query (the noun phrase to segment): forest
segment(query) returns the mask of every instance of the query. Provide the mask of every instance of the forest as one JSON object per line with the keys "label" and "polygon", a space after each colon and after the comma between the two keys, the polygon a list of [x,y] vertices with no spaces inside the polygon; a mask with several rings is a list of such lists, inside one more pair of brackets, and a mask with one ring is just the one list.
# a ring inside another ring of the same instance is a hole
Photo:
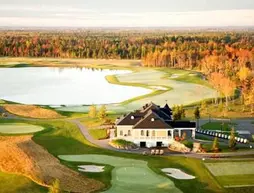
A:
{"label": "forest", "polygon": [[144,67],[156,67],[188,69],[193,69],[202,72],[207,78],[214,88],[225,97],[227,106],[229,98],[235,93],[236,89],[240,91],[242,102],[244,106],[251,106],[252,111],[254,111],[254,31],[212,31],[178,32],[162,30],[141,31],[135,30],[110,31],[96,30],[87,30],[73,31],[69,30],[61,31],[35,31],[0,31],[0,57],[44,57],[67,58],[82,58],[105,59],[140,59]]}

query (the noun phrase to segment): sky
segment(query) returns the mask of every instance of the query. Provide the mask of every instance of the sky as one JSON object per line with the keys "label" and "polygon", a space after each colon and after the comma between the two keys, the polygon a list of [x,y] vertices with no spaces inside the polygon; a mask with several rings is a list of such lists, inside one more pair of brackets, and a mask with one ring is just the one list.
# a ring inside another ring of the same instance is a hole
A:
{"label": "sky", "polygon": [[18,27],[20,26],[33,27],[186,27],[219,26],[254,26],[254,0],[0,0],[0,26],[5,26]]}

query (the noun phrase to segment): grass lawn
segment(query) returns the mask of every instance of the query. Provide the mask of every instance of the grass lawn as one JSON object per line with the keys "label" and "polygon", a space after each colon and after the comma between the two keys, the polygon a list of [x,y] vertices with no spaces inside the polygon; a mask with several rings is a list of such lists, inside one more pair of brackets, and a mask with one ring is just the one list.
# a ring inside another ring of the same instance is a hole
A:
{"label": "grass lawn", "polygon": [[129,193],[127,192],[133,193],[145,191],[151,193],[156,192],[160,193],[169,192],[176,193],[181,191],[177,189],[172,181],[167,178],[157,174],[150,169],[145,161],[136,160],[117,157],[113,156],[99,155],[69,155],[65,156],[58,156],[64,160],[74,162],[91,162],[99,164],[107,164],[113,166],[114,168],[112,171],[112,187],[108,190],[104,192],[113,193],[117,192],[122,193]]}
{"label": "grass lawn", "polygon": [[222,123],[224,122],[210,122],[212,123],[207,123],[201,126],[202,129],[209,130],[217,130],[222,131],[220,130],[225,131],[231,131],[232,125],[232,124],[226,122]]}
{"label": "grass lawn", "polygon": [[[109,165],[102,163],[104,164],[99,164],[87,162],[69,162],[61,160],[61,163],[76,171],[89,178],[92,178],[96,180],[100,181],[106,185],[104,189],[100,191],[103,191],[109,189],[111,186],[111,173],[114,168],[113,166]],[[104,171],[102,172],[97,173],[87,172],[80,172],[77,167],[81,165],[93,165],[104,166]]]}
{"label": "grass lawn", "polygon": [[108,135],[107,134],[107,130],[105,129],[89,129],[89,133],[93,138],[97,140],[106,139]]}
{"label": "grass lawn", "polygon": [[237,192],[246,193],[250,193],[254,191],[254,161],[240,161],[242,160],[234,161],[227,160],[223,161],[206,161],[205,165],[211,173],[211,174],[215,176],[216,180],[224,187],[227,188],[227,192],[232,193],[239,193]]}
{"label": "grass lawn", "polygon": [[[86,140],[81,134],[78,128],[72,123],[61,120],[56,120],[50,121],[42,120],[40,121],[22,121],[32,124],[37,124],[46,128],[48,128],[38,133],[34,134],[33,140],[44,147],[52,154],[57,157],[59,155],[69,155],[92,154],[106,155],[138,160],[142,160],[147,162],[150,169],[159,174],[166,176],[160,169],[173,167],[178,168],[188,173],[197,177],[196,179],[188,181],[184,180],[178,180],[171,178],[169,179],[174,182],[176,187],[182,191],[186,193],[190,193],[194,192],[203,193],[222,192],[222,190],[218,184],[214,179],[210,173],[206,170],[202,163],[202,161],[191,158],[179,157],[170,157],[148,156],[144,156],[136,154],[121,153],[119,152],[111,151],[95,147]],[[110,187],[110,183],[104,178],[110,178],[110,176],[105,177],[100,175],[96,178],[103,182],[107,182],[107,187]],[[15,122],[15,120],[0,119],[0,122],[4,123],[9,122]],[[18,120],[17,122],[23,122]],[[68,163],[72,165],[72,162]]]}
{"label": "grass lawn", "polygon": [[44,187],[38,185],[29,179],[23,176],[13,174],[9,174],[1,172],[0,173],[0,193],[47,193],[48,191],[48,189]]}
{"label": "grass lawn", "polygon": [[[243,106],[239,98],[232,101],[229,101],[228,110],[227,112],[225,109],[225,101],[221,104],[223,104],[223,108],[217,104],[214,104],[214,100],[213,99],[209,99],[204,101],[208,102],[207,103],[207,108],[204,109],[200,108],[202,118],[209,118],[209,116],[215,118],[253,118],[254,115],[250,113],[250,107],[245,107],[245,109],[243,112]],[[201,102],[203,101],[200,101],[186,106],[189,107],[185,109],[186,117],[190,118],[194,118],[194,107],[198,106],[201,107]]]}
{"label": "grass lawn", "polygon": [[[164,68],[160,69],[161,68],[157,69],[160,70],[166,73],[167,74],[163,77],[166,78],[171,78],[171,79],[183,82],[198,84],[206,86],[212,88],[210,84],[205,80],[203,79],[203,75],[201,73],[193,71],[189,71],[185,70],[175,69]],[[175,74],[177,76],[174,78]]]}
{"label": "grass lawn", "polygon": [[43,127],[29,124],[19,123],[10,123],[6,124],[1,124],[0,127],[0,133],[5,134],[25,134],[38,132],[43,130],[44,129]]}
{"label": "grass lawn", "polygon": [[227,187],[242,186],[246,186],[251,185],[249,186],[254,186],[254,174],[245,175],[241,175],[237,174],[239,175],[231,175],[217,176],[216,178],[220,183],[222,186]]}
{"label": "grass lawn", "polygon": [[[120,82],[118,79],[116,75],[110,75],[106,76],[106,79],[109,83],[114,84],[128,86],[142,87],[145,88],[150,89],[154,86],[156,87],[156,85],[149,85],[144,83],[138,83]],[[147,98],[158,95],[162,94],[172,89],[171,87],[165,86],[164,85],[165,90],[161,90],[153,89],[154,91],[148,94],[139,96],[137,97],[132,98],[122,102],[121,105],[126,105],[132,102],[142,99]]]}
{"label": "grass lawn", "polygon": [[234,175],[246,175],[253,174],[254,176],[254,161],[228,161],[224,162],[219,162],[205,163],[206,166],[214,176]]}

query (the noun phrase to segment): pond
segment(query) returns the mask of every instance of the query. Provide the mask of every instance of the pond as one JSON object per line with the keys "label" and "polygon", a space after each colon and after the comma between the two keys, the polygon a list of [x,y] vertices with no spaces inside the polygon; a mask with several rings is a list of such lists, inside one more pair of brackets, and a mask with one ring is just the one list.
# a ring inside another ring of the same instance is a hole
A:
{"label": "pond", "polygon": [[0,68],[0,99],[26,104],[49,105],[78,105],[103,104],[118,103],[134,97],[150,93],[152,90],[138,87],[116,85],[108,83],[104,76],[110,75],[131,73],[130,71],[118,70],[98,70],[82,68],[69,68],[47,67],[30,67],[28,68]]}

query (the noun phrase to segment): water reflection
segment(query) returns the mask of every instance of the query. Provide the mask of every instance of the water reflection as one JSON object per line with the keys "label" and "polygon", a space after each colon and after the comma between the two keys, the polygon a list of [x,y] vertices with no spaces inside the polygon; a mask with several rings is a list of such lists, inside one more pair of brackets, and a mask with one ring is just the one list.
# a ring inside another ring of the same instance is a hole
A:
{"label": "water reflection", "polygon": [[129,87],[110,84],[105,80],[105,76],[109,75],[131,73],[128,71],[110,70],[106,70],[90,68],[86,68],[74,67],[70,68],[52,67],[38,67],[34,68],[0,68],[0,99],[2,99],[28,104],[55,105],[73,105],[96,104],[104,104],[121,102],[130,98],[149,93],[151,91],[146,89],[137,87]]}

